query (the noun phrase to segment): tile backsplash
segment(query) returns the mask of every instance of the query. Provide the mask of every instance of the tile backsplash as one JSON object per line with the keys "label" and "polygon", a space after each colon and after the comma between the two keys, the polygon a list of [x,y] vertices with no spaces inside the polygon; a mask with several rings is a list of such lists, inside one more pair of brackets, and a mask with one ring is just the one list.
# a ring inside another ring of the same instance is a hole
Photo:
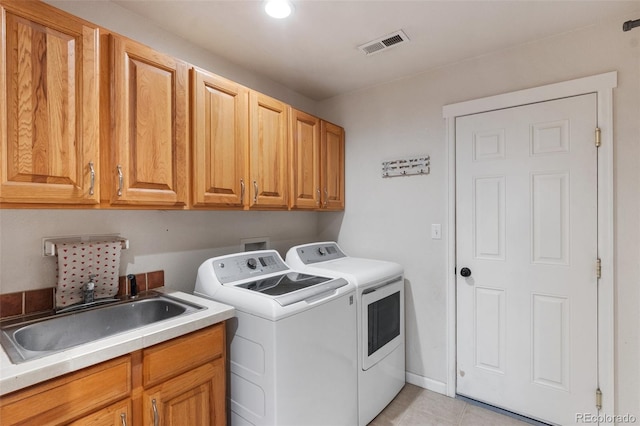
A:
{"label": "tile backsplash", "polygon": [[[54,308],[55,300],[55,287],[4,294],[0,295],[0,318],[4,318],[29,314],[49,311]],[[164,270],[160,270],[145,273],[135,274],[139,292],[145,291],[164,286]],[[119,276],[119,287],[118,296],[130,294],[129,284],[125,276]]]}
{"label": "tile backsplash", "polygon": [[[147,273],[135,274],[138,291],[140,292],[164,286],[164,273],[163,269],[158,271],[148,272]],[[125,276],[119,276],[119,288],[118,295],[130,294],[129,282]]]}

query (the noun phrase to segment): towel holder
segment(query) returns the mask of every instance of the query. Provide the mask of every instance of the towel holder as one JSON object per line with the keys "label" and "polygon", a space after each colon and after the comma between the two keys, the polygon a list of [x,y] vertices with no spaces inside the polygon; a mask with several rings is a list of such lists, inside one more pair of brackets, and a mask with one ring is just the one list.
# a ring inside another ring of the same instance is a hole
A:
{"label": "towel holder", "polygon": [[430,173],[430,155],[421,155],[423,156],[404,157],[382,162],[382,178],[388,178],[400,176],[427,175]]}
{"label": "towel holder", "polygon": [[42,239],[43,256],[48,257],[57,255],[57,245],[62,243],[85,242],[108,241],[118,241],[122,244],[122,249],[129,249],[129,240],[120,236],[119,234],[104,234],[102,235],[79,235],[55,237],[46,237]]}

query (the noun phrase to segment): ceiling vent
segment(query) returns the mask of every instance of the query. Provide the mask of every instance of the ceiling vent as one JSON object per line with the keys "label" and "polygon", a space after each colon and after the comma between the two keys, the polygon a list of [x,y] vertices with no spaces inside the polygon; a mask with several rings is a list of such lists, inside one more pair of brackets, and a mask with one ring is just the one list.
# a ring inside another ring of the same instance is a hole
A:
{"label": "ceiling vent", "polygon": [[391,48],[409,40],[407,36],[401,29],[395,32],[382,37],[359,46],[357,48],[367,55],[371,55]]}

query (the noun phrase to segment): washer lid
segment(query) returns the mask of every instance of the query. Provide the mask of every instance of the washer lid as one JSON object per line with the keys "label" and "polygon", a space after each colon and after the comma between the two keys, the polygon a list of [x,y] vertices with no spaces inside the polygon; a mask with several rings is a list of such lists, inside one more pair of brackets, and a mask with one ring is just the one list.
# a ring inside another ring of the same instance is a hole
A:
{"label": "washer lid", "polygon": [[325,273],[335,276],[342,276],[352,281],[359,287],[375,283],[405,273],[402,266],[394,262],[350,257],[347,257],[326,262],[322,262],[307,266],[304,270],[307,272],[320,274]]}
{"label": "washer lid", "polygon": [[291,272],[286,274],[278,275],[235,285],[235,287],[241,288],[273,297],[281,306],[285,306],[320,295],[344,286],[349,283],[345,280],[319,276],[309,275],[295,272]]}
{"label": "washer lid", "polygon": [[272,296],[277,296],[289,293],[325,282],[332,278],[304,274],[295,272],[274,276],[236,285],[238,287],[245,288],[249,290],[258,292]]}

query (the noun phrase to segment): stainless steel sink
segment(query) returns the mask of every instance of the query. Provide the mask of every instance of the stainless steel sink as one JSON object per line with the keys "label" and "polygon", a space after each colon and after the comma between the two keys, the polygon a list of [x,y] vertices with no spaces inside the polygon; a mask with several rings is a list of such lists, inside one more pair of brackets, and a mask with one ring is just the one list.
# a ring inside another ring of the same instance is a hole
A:
{"label": "stainless steel sink", "polygon": [[0,335],[0,342],[12,361],[18,363],[37,358],[127,331],[179,316],[189,314],[206,308],[162,294],[156,293],[143,298],[130,300],[114,304],[62,315],[57,315],[38,320],[3,326]]}

